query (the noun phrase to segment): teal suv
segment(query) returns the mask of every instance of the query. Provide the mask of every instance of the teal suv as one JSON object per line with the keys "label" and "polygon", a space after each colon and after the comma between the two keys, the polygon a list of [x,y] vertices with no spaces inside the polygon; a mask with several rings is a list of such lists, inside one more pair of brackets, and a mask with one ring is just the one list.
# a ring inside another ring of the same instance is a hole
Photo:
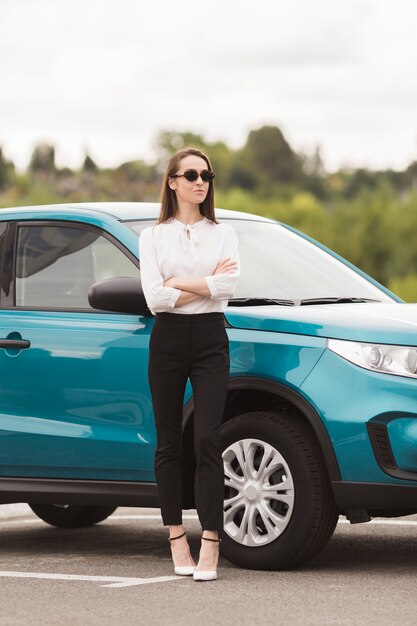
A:
{"label": "teal suv", "polygon": [[[225,312],[225,324],[230,342],[230,380],[222,431],[224,470],[224,531],[221,553],[236,565],[258,569],[279,569],[297,566],[314,556],[330,538],[341,513],[353,523],[369,521],[373,516],[395,516],[417,513],[417,305],[404,303],[370,277],[318,243],[283,224],[254,215],[218,209],[216,217],[233,225],[239,237],[241,272],[238,289]],[[27,502],[44,521],[59,527],[90,526],[108,517],[117,506],[159,506],[154,474],[155,426],[147,374],[149,337],[154,321],[141,291],[139,233],[157,220],[160,205],[147,203],[97,203],[13,208],[0,210],[0,503]],[[195,508],[195,460],[193,450],[193,392],[188,380],[184,401],[183,424],[183,508]]]}

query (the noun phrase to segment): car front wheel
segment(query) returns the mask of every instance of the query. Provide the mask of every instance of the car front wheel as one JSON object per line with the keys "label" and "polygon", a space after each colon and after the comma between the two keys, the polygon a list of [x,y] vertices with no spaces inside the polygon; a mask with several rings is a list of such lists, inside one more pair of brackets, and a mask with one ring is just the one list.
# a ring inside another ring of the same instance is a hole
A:
{"label": "car front wheel", "polygon": [[105,519],[115,511],[117,507],[103,506],[57,505],[59,504],[35,504],[29,503],[30,507],[35,514],[44,521],[53,526],[63,528],[72,528],[89,527]]}
{"label": "car front wheel", "polygon": [[229,561],[246,568],[272,570],[286,569],[300,565],[311,558],[322,548],[332,535],[338,520],[338,514],[320,450],[312,433],[296,416],[289,413],[251,412],[236,417],[224,424],[221,435],[225,476],[224,529],[221,552]]}

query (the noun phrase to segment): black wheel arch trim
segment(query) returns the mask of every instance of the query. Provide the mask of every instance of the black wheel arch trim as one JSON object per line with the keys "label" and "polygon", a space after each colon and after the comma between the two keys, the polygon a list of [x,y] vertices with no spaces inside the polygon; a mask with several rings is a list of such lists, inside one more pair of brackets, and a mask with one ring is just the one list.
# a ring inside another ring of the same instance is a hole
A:
{"label": "black wheel arch trim", "polygon": [[[316,436],[322,451],[327,470],[331,481],[336,481],[341,479],[340,470],[330,437],[319,415],[307,400],[298,393],[284,384],[274,381],[256,377],[236,376],[229,379],[229,390],[244,390],[246,389],[264,391],[280,396],[293,403],[303,414],[312,428]],[[193,396],[184,407],[183,420],[183,429],[192,415],[194,408]]]}
{"label": "black wheel arch trim", "polygon": [[401,509],[408,510],[413,507],[417,512],[417,485],[412,485],[377,483],[371,483],[344,481],[332,481],[332,486],[335,499],[337,505],[341,510],[352,509],[356,510],[363,509],[367,511],[389,509]]}
{"label": "black wheel arch trim", "polygon": [[48,504],[102,505],[151,507],[159,508],[159,503],[156,483],[149,483],[134,481],[82,480],[58,479],[26,478],[0,477],[0,504],[23,502],[27,503]]}

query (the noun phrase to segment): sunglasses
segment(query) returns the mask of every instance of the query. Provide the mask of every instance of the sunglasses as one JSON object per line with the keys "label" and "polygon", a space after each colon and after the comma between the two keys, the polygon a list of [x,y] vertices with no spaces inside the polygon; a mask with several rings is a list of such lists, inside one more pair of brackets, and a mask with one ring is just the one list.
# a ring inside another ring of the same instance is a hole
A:
{"label": "sunglasses", "polygon": [[173,178],[184,177],[187,181],[192,182],[198,181],[199,175],[204,183],[208,183],[212,181],[215,177],[215,173],[207,169],[203,170],[199,173],[194,169],[188,169],[182,174],[175,174],[170,177]]}

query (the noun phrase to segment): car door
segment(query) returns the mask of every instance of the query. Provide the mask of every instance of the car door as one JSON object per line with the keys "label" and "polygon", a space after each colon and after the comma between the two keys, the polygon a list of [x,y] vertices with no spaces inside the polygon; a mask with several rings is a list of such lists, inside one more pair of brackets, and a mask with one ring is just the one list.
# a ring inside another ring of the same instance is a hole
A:
{"label": "car door", "polygon": [[139,276],[138,260],[108,233],[92,225],[74,221],[40,221],[10,222],[3,252],[3,270],[0,309],[0,475],[17,477],[86,478],[153,481],[155,431],[147,377],[148,344],[152,318],[93,310],[88,303],[88,289],[95,281],[118,276]]}

